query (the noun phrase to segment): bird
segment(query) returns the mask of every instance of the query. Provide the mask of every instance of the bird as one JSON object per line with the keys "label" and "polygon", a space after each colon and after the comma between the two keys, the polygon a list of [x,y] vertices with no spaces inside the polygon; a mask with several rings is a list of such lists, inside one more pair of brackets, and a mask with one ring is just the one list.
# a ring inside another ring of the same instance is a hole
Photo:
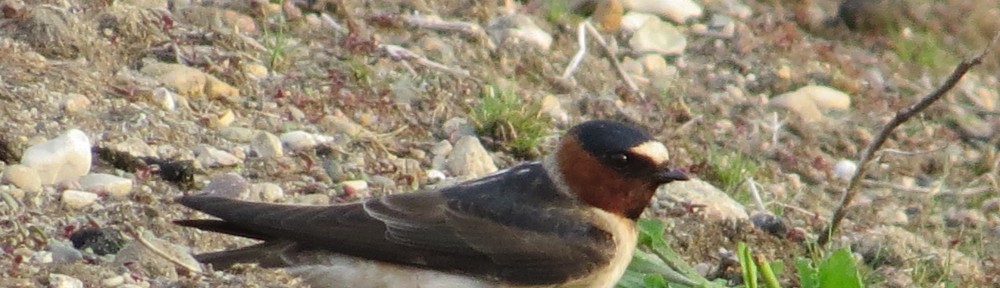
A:
{"label": "bird", "polygon": [[314,287],[613,287],[625,272],[637,243],[636,222],[660,185],[689,179],[686,173],[672,167],[667,147],[638,126],[611,120],[590,120],[570,128],[554,147],[553,152],[538,161],[528,162],[475,179],[450,186],[372,198],[358,203],[317,206],[251,202],[213,194],[194,194],[177,198],[179,204],[218,218],[175,220],[176,224],[202,230],[255,239],[263,242],[251,246],[195,255],[195,259],[221,270],[238,263],[257,263],[262,267],[280,267]]}

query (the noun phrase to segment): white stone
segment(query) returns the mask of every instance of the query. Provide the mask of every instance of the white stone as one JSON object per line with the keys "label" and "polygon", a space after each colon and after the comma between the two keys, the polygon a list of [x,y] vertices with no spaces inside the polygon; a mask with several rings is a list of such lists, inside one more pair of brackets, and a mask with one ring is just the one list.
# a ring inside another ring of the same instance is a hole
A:
{"label": "white stone", "polygon": [[90,172],[92,155],[90,140],[84,132],[73,128],[61,136],[43,143],[32,146],[24,152],[21,163],[33,168],[38,172],[42,185],[48,185],[76,179],[81,176],[85,175]]}
{"label": "white stone", "polygon": [[850,160],[842,159],[835,164],[833,174],[835,178],[845,180],[850,180],[854,176],[858,169],[858,167],[856,163]]}
{"label": "white stone", "polygon": [[355,197],[360,198],[368,198],[370,195],[369,186],[367,182],[363,180],[350,180],[339,183],[343,186],[345,194]]}
{"label": "white stone", "polygon": [[522,14],[516,14],[508,16],[500,17],[488,26],[487,31],[494,41],[500,45],[516,45],[524,43],[544,51],[549,49],[553,41],[553,37],[547,32],[538,27],[529,16]]}
{"label": "white stone", "polygon": [[432,183],[436,183],[444,180],[447,178],[444,172],[440,170],[434,169],[430,169],[426,171],[426,175],[428,179],[428,181]]}
{"label": "white stone", "polygon": [[287,132],[280,135],[280,140],[283,145],[292,151],[300,151],[312,148],[319,144],[315,136],[311,133],[303,131],[290,131],[292,132]]}
{"label": "white stone", "polygon": [[61,203],[65,206],[72,209],[78,209],[86,207],[93,204],[99,198],[99,194],[84,191],[74,190],[64,190],[60,198]]}
{"label": "white stone", "polygon": [[652,14],[638,12],[630,11],[624,15],[621,21],[621,29],[626,32],[633,33],[641,27],[648,21],[652,21],[659,20],[657,16]]}
{"label": "white stone", "polygon": [[82,190],[100,194],[105,194],[115,199],[125,199],[130,193],[133,187],[133,180],[113,175],[100,173],[93,173],[81,177],[78,181]]}
{"label": "white stone", "polygon": [[251,143],[251,148],[262,158],[279,158],[283,156],[282,143],[278,137],[271,133],[265,131],[261,131],[254,137]]}
{"label": "white stone", "polygon": [[685,36],[673,25],[666,22],[656,19],[647,21],[634,33],[628,43],[637,54],[654,53],[662,55],[678,55],[682,53],[686,47],[687,41]]}
{"label": "white stone", "polygon": [[469,179],[476,178],[499,170],[495,165],[491,156],[481,144],[477,137],[469,136],[464,136],[457,141],[453,150],[448,156],[446,160],[446,165],[447,169],[452,175],[456,175],[462,179]]}
{"label": "white stone", "polygon": [[42,186],[40,177],[37,171],[33,168],[25,165],[15,164],[6,167],[3,171],[2,179],[0,177],[0,183],[7,184],[12,184],[27,193],[38,193],[42,191]]}
{"label": "white stone", "polygon": [[177,96],[169,90],[163,87],[159,87],[154,89],[152,93],[153,97],[153,102],[158,106],[163,109],[167,111],[175,111],[176,107],[176,100]]}
{"label": "white stone", "polygon": [[234,166],[242,162],[242,160],[236,156],[228,152],[220,150],[210,146],[204,145],[200,145],[193,150],[196,155],[196,160],[204,167],[223,167]]}
{"label": "white stone", "polygon": [[699,179],[689,179],[691,180],[675,182],[665,185],[659,187],[656,193],[660,199],[671,198],[676,198],[691,204],[698,205],[703,205],[704,216],[710,221],[741,220],[748,220],[749,216],[744,206],[730,197],[728,194],[706,182]]}
{"label": "white stone", "polygon": [[50,273],[48,278],[50,288],[83,288],[84,286],[83,282],[76,278],[66,275],[62,274]]}
{"label": "white stone", "polygon": [[623,0],[623,7],[628,11],[644,12],[658,15],[676,23],[684,23],[690,19],[701,17],[703,10],[701,6],[690,0]]}
{"label": "white stone", "polygon": [[282,200],[285,198],[285,194],[283,190],[279,185],[272,183],[256,183],[252,184],[250,190],[252,195],[254,195],[262,201],[269,202],[277,202]]}
{"label": "white stone", "polygon": [[790,92],[779,95],[769,100],[769,105],[773,107],[778,107],[786,109],[795,113],[805,122],[815,122],[823,119],[825,112],[833,110],[843,111],[849,109],[851,100],[849,95],[843,92],[829,87],[816,85],[809,85]]}

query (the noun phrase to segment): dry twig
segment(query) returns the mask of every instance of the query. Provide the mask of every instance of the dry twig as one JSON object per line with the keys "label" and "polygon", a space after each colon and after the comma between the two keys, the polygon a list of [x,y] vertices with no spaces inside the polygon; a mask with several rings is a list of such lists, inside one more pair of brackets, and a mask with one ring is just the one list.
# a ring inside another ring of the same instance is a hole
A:
{"label": "dry twig", "polygon": [[470,38],[478,40],[485,44],[490,51],[496,50],[496,46],[491,39],[480,25],[474,23],[457,21],[447,21],[434,17],[427,17],[415,15],[407,15],[402,17],[404,23],[411,26],[439,31],[456,32]]}
{"label": "dry twig", "polygon": [[142,232],[133,226],[129,226],[126,230],[138,243],[148,249],[154,254],[193,274],[203,274],[203,270],[199,267],[192,266],[172,256],[158,247],[154,244],[150,242],[142,236]]}
{"label": "dry twig", "polygon": [[463,77],[467,77],[471,75],[467,70],[459,68],[450,67],[430,60],[416,53],[397,45],[379,45],[380,50],[384,51],[389,57],[395,60],[414,60],[419,64],[427,67]]}
{"label": "dry twig", "polygon": [[820,235],[817,243],[821,246],[826,245],[837,229],[841,221],[846,215],[846,210],[858,192],[872,158],[885,142],[893,130],[927,108],[952,89],[971,68],[981,63],[986,53],[992,50],[992,46],[1000,39],[1000,31],[998,31],[986,48],[973,58],[964,60],[958,65],[944,83],[912,105],[897,112],[893,118],[879,131],[874,140],[867,145],[860,155],[858,163],[860,163],[858,170],[852,177],[847,187],[843,190],[841,201],[829,223]]}

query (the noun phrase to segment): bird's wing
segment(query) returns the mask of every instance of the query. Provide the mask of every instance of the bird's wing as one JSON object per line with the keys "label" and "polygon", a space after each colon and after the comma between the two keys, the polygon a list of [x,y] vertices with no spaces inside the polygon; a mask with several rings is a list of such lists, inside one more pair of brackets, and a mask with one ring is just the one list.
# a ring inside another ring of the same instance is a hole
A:
{"label": "bird's wing", "polygon": [[[612,256],[614,241],[610,234],[578,218],[572,218],[570,210],[537,208],[510,200],[475,197],[446,197],[438,192],[393,195],[355,204],[332,206],[299,206],[256,203],[215,196],[188,196],[177,199],[181,204],[220,218],[220,220],[184,220],[177,223],[197,228],[268,241],[293,242],[299,245],[299,249],[320,249],[365,258],[491,278],[511,283],[528,284],[552,284],[582,276],[607,263]],[[213,258],[223,262],[228,254],[213,253]]]}

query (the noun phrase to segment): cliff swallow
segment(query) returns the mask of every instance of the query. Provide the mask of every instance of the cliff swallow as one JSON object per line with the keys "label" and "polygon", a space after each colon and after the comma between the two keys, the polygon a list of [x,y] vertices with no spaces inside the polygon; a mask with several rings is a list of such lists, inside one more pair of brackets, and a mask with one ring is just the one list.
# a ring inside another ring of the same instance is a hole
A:
{"label": "cliff swallow", "polygon": [[315,287],[614,287],[630,262],[637,239],[635,224],[659,185],[687,179],[686,174],[668,167],[669,156],[666,147],[640,128],[621,122],[594,120],[572,127],[561,140],[555,152],[538,162],[526,163],[477,179],[444,188],[384,196],[353,204],[326,206],[311,206],[256,203],[203,194],[178,198],[180,204],[220,218],[216,220],[179,220],[177,224],[199,229],[262,240],[260,244],[237,249],[198,255],[197,259],[221,269],[236,263],[256,262],[265,267],[283,267]]}

